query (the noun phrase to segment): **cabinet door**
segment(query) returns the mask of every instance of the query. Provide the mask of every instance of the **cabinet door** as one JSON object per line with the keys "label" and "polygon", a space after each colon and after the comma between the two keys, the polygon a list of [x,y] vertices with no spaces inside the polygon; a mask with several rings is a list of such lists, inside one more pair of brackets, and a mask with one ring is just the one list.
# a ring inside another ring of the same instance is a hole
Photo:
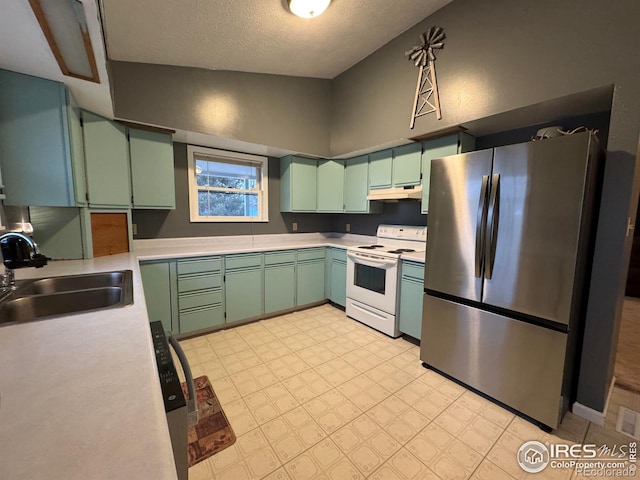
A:
{"label": "cabinet door", "polygon": [[393,164],[392,173],[393,185],[396,187],[419,185],[421,180],[421,162],[422,144],[418,142],[399,147],[393,149]]}
{"label": "cabinet door", "polygon": [[346,306],[346,263],[335,259],[331,263],[331,291],[330,300],[335,303],[344,307]]}
{"label": "cabinet door", "polygon": [[297,267],[296,288],[297,286],[297,305],[304,305],[325,300],[325,264],[324,260],[314,260],[316,261],[298,262]]}
{"label": "cabinet door", "polygon": [[403,261],[401,267],[400,302],[398,318],[398,326],[400,331],[417,339],[421,339],[422,315],[422,308],[424,288],[423,280],[425,267],[422,263]]}
{"label": "cabinet door", "polygon": [[70,206],[75,205],[75,197],[69,147],[69,136],[67,120],[65,87],[60,83],[4,70],[0,70],[0,160],[5,188],[5,205]]}
{"label": "cabinet door", "polygon": [[125,127],[98,116],[85,111],[83,115],[84,140],[88,195],[90,206],[106,206],[129,207],[131,199],[128,148],[128,144],[125,132]]}
{"label": "cabinet door", "polygon": [[344,212],[344,160],[322,160],[318,162],[317,175],[317,211],[331,213]]}
{"label": "cabinet door", "polygon": [[145,298],[149,319],[151,321],[161,321],[166,331],[174,331],[172,327],[172,298],[176,296],[171,287],[170,266],[170,262],[160,262],[158,263],[143,263],[140,266]]}
{"label": "cabinet door", "polygon": [[229,322],[254,317],[262,314],[262,299],[263,295],[262,276],[262,269],[250,269],[245,270],[226,272],[225,289],[225,302],[227,315],[226,320]]}
{"label": "cabinet door", "polygon": [[429,200],[430,182],[431,160],[459,153],[459,135],[453,135],[423,142],[422,165],[423,185],[421,213],[428,214]]}
{"label": "cabinet door", "polygon": [[270,313],[295,307],[295,268],[293,263],[286,265],[274,265],[265,267],[265,295],[264,299],[265,305],[265,313]]}
{"label": "cabinet door", "polygon": [[141,130],[129,129],[129,142],[133,199],[133,208],[156,208],[175,209],[174,155],[171,135]]}
{"label": "cabinet door", "polygon": [[280,159],[281,165],[281,212],[315,212],[317,208],[317,197],[316,193],[317,183],[317,160],[292,156],[288,156]]}
{"label": "cabinet door", "polygon": [[386,150],[369,154],[369,185],[370,189],[385,188],[391,187],[392,183],[392,150]]}
{"label": "cabinet door", "polygon": [[75,204],[84,206],[87,202],[87,192],[85,162],[81,115],[81,111],[68,91],[67,92],[68,103],[67,108],[67,114],[69,133],[69,141],[73,176],[73,180],[75,191]]}
{"label": "cabinet door", "polygon": [[369,209],[369,202],[366,198],[368,193],[369,164],[368,156],[365,155],[346,160],[344,187],[344,204],[346,213],[368,213]]}

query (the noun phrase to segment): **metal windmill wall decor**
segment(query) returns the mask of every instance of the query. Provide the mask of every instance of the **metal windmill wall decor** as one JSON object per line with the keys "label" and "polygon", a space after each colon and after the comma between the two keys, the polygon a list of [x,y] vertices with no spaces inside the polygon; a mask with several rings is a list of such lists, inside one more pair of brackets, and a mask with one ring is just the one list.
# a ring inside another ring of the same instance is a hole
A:
{"label": "metal windmill wall decor", "polygon": [[442,49],[444,44],[445,34],[443,28],[438,26],[432,26],[425,32],[420,35],[420,44],[405,52],[405,56],[419,68],[419,71],[410,124],[410,129],[414,128],[416,118],[431,113],[435,112],[438,120],[442,118],[441,114],[435,68],[435,49]]}

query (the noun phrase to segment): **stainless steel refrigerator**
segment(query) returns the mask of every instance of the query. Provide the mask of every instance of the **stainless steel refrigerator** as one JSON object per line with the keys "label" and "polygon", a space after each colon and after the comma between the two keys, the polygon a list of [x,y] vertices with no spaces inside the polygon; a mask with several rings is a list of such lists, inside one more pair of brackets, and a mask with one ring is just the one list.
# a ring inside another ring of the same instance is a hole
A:
{"label": "stainless steel refrigerator", "polygon": [[599,201],[600,153],[596,137],[586,132],[577,134],[456,155],[432,161],[430,186],[421,351],[421,359],[427,365],[517,410],[543,426],[556,428],[572,399],[581,325],[584,316],[593,244],[593,234]]}

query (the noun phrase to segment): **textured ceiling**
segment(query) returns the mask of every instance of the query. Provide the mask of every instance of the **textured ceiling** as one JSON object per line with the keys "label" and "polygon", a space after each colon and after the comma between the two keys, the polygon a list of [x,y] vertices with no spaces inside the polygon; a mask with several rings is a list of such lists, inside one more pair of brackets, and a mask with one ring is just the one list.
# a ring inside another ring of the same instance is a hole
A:
{"label": "textured ceiling", "polygon": [[332,79],[452,0],[335,0],[323,15],[314,19],[301,19],[291,14],[286,8],[286,0],[102,0],[108,57],[113,60],[228,70],[323,78]]}

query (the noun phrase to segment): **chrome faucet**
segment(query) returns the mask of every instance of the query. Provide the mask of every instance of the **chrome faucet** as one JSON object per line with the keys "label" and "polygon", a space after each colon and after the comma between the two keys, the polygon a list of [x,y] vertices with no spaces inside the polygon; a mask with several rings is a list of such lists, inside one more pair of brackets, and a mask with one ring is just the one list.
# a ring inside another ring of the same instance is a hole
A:
{"label": "chrome faucet", "polygon": [[5,273],[0,275],[0,290],[10,290],[15,289],[15,284],[14,269],[19,268],[31,267],[40,268],[47,264],[48,258],[40,253],[37,244],[28,236],[18,232],[8,232],[0,236],[0,247],[5,267]]}

